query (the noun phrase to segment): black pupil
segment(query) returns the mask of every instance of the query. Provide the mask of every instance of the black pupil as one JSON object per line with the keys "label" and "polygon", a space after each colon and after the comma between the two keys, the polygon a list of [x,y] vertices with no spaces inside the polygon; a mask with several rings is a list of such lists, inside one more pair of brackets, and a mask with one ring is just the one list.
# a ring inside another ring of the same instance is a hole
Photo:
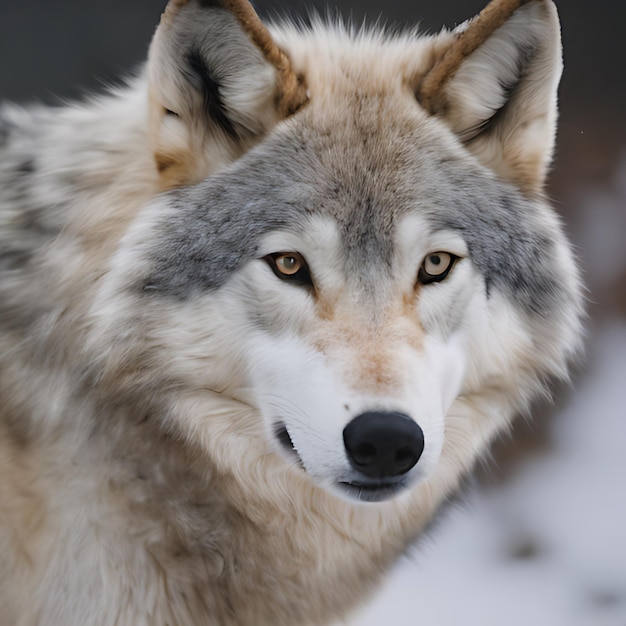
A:
{"label": "black pupil", "polygon": [[439,256],[433,255],[431,256],[430,257],[430,262],[435,265],[439,265],[441,263],[441,259]]}

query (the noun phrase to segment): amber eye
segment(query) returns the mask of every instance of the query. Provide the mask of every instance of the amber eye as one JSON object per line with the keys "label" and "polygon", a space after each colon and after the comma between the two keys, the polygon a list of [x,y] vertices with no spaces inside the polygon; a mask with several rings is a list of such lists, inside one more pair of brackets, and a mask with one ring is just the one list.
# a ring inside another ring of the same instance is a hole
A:
{"label": "amber eye", "polygon": [[296,282],[308,285],[312,285],[310,273],[306,262],[302,256],[296,252],[286,252],[282,253],[274,253],[266,256],[265,259],[268,263],[274,272],[279,278]]}
{"label": "amber eye", "polygon": [[439,282],[445,279],[449,273],[458,257],[447,252],[439,251],[428,254],[425,258],[419,271],[418,278],[419,282],[423,284],[427,284],[435,282]]}
{"label": "amber eye", "polygon": [[285,254],[274,258],[274,262],[278,271],[287,276],[292,276],[302,269],[304,263],[302,257],[296,253],[292,253],[290,254]]}

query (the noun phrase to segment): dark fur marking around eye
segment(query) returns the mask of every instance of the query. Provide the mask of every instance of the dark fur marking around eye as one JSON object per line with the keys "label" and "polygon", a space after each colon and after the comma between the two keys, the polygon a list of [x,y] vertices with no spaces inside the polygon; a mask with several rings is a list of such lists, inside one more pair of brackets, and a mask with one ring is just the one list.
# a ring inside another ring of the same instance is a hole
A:
{"label": "dark fur marking around eye", "polygon": [[233,140],[239,140],[239,133],[234,123],[229,117],[220,92],[221,86],[219,81],[210,71],[201,55],[200,51],[196,49],[191,49],[186,56],[187,67],[186,74],[191,83],[199,90],[202,95],[205,113],[211,119]]}
{"label": "dark fur marking around eye", "polygon": [[428,274],[424,268],[424,263],[420,268],[418,274],[418,282],[423,285],[427,285],[441,282],[445,280],[452,270],[459,258],[458,256],[448,253],[444,253],[450,255],[450,262],[444,271],[439,274]]}
{"label": "dark fur marking around eye", "polygon": [[279,270],[276,264],[276,259],[283,255],[283,253],[277,253],[268,255],[264,258],[274,273],[279,279],[299,285],[309,288],[315,287],[306,261],[302,257],[302,266],[298,271],[293,274],[285,274]]}

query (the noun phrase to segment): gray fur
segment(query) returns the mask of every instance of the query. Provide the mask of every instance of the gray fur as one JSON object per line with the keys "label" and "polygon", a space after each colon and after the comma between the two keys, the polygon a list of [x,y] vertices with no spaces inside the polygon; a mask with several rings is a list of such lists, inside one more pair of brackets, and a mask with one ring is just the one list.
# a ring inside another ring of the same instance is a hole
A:
{"label": "gray fur", "polygon": [[[171,219],[161,225],[161,237],[155,248],[154,272],[141,285],[148,291],[183,299],[197,291],[220,288],[237,268],[255,256],[259,237],[274,229],[297,230],[303,216],[313,208],[308,205],[314,191],[310,183],[297,176],[297,167],[287,149],[280,145],[269,148],[264,145],[255,154],[245,157],[227,172],[213,177],[195,186],[171,192],[166,199],[174,209]],[[283,167],[274,169],[271,178],[261,176],[269,155]]]}
{"label": "gray fur", "polygon": [[[161,237],[155,248],[155,271],[141,284],[146,290],[182,300],[197,291],[219,289],[239,266],[256,257],[258,239],[274,229],[302,230],[305,217],[314,213],[337,219],[344,243],[346,272],[360,277],[365,285],[381,272],[390,272],[397,219],[413,211],[428,215],[434,231],[443,228],[458,232],[466,241],[472,261],[483,276],[487,293],[500,288],[529,313],[546,316],[565,298],[550,260],[555,253],[554,236],[540,221],[542,207],[508,184],[499,181],[478,164],[446,154],[446,144],[433,135],[426,143],[423,137],[395,137],[406,157],[403,166],[389,167],[398,161],[397,153],[368,159],[366,129],[359,145],[334,145],[331,152],[323,131],[319,135],[277,134],[254,150],[228,170],[197,185],[170,193],[166,200],[174,207],[171,220],[161,225]],[[390,152],[378,143],[370,149]],[[393,128],[385,136],[393,136]]]}
{"label": "gray fur", "polygon": [[553,237],[539,225],[537,209],[535,205],[505,186],[477,190],[474,185],[461,185],[460,190],[466,191],[456,196],[454,204],[447,204],[444,211],[430,214],[435,227],[450,229],[459,232],[467,243],[472,261],[483,275],[488,297],[494,288],[501,289],[512,299],[523,306],[528,313],[545,316],[554,310],[565,295],[553,270],[552,259],[556,250]]}

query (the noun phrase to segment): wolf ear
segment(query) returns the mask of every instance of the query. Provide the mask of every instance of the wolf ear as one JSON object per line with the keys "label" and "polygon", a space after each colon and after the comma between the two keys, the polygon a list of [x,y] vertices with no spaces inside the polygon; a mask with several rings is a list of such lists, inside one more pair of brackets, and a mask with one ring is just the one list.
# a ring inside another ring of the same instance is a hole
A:
{"label": "wolf ear", "polygon": [[164,12],[150,47],[148,66],[150,102],[150,138],[163,189],[179,185],[196,182],[218,167],[237,158],[270,130],[279,120],[292,114],[307,102],[307,94],[303,79],[295,74],[287,56],[275,43],[247,0],[170,0]]}
{"label": "wolf ear", "polygon": [[557,116],[557,89],[562,70],[560,28],[556,8],[550,0],[494,0],[476,17],[453,31],[450,42],[421,81],[417,89],[418,100],[430,113],[443,119],[467,147],[486,165],[528,193],[540,192],[543,187],[552,156]]}

